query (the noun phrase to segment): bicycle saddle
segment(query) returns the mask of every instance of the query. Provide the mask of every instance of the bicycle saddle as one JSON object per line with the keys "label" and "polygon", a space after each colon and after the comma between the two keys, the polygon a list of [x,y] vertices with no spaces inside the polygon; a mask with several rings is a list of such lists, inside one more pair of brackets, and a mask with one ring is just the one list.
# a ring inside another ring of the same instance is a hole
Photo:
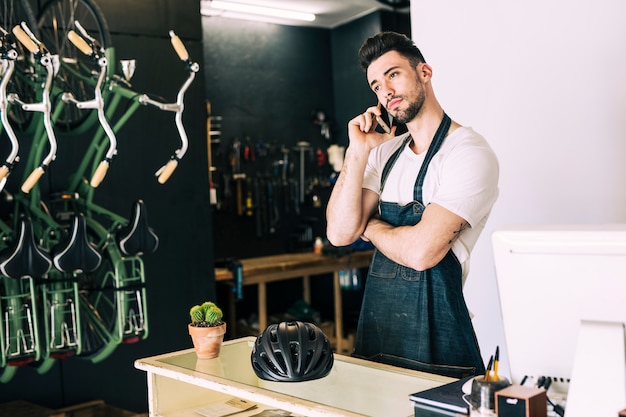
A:
{"label": "bicycle saddle", "polygon": [[12,278],[19,279],[23,277],[40,278],[44,277],[53,265],[49,254],[45,251],[36,243],[32,222],[31,218],[25,217],[20,219],[20,224],[17,238],[12,245],[4,250],[0,254],[0,272],[7,277]]}
{"label": "bicycle saddle", "polygon": [[131,256],[152,253],[157,250],[159,240],[153,229],[148,226],[147,213],[143,200],[137,200],[133,206],[131,220],[128,225],[120,229],[116,234],[117,241],[120,249],[125,255]]}
{"label": "bicycle saddle", "polygon": [[102,261],[102,257],[93,243],[89,242],[87,235],[87,228],[85,216],[81,213],[77,213],[73,218],[71,233],[65,241],[60,243],[53,248],[52,255],[53,264],[59,271],[72,273],[73,272],[91,272],[97,269]]}

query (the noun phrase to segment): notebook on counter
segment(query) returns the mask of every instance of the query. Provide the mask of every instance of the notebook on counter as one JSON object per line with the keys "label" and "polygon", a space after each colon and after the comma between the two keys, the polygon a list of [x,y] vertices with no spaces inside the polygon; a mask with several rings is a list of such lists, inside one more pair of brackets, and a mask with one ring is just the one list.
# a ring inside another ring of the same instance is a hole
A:
{"label": "notebook on counter", "polygon": [[414,402],[416,407],[421,409],[433,411],[440,410],[451,412],[452,414],[443,413],[443,415],[470,415],[469,396],[467,396],[467,401],[463,398],[464,394],[462,388],[465,383],[474,377],[467,377],[447,384],[416,393],[410,394],[410,399]]}

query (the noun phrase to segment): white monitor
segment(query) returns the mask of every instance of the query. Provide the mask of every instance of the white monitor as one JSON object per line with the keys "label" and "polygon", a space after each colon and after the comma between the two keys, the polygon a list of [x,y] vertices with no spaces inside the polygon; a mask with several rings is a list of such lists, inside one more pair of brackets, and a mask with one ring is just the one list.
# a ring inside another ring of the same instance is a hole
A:
{"label": "white monitor", "polygon": [[[574,365],[581,321],[590,321],[626,323],[626,225],[566,225],[520,226],[504,228],[494,232],[492,236],[494,259],[505,336],[508,365],[512,382],[519,384],[525,375],[530,378],[551,377],[554,382],[551,389],[566,396]],[[604,362],[602,357],[593,357],[599,366],[609,373],[613,364]]]}

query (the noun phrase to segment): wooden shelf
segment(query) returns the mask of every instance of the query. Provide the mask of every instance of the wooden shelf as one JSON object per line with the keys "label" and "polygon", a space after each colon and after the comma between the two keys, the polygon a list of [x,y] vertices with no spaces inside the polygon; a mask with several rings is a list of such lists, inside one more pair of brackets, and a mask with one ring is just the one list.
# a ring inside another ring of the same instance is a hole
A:
{"label": "wooden shelf", "polygon": [[[354,268],[363,268],[369,266],[373,251],[360,251],[341,256],[329,256],[312,253],[283,254],[270,256],[241,259],[242,269],[242,286],[258,285],[258,307],[259,329],[263,330],[267,325],[267,289],[266,284],[270,282],[301,278],[303,282],[303,300],[310,304],[310,277],[333,273],[334,319],[334,334],[329,336],[338,353],[350,353],[351,345],[350,340],[343,337],[343,327],[342,294],[339,277],[339,271]],[[232,272],[227,268],[215,268],[215,278],[218,283],[225,283],[232,286],[236,285]],[[234,330],[236,326],[236,307],[235,296],[231,293],[229,304],[229,327]]]}

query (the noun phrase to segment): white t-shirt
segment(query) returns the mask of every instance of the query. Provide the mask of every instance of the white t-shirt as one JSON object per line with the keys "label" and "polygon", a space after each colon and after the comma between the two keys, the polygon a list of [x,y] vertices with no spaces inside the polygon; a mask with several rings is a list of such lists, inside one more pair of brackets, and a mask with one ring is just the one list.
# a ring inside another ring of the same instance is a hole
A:
{"label": "white t-shirt", "polygon": [[[436,203],[466,220],[471,227],[463,231],[452,247],[453,252],[462,265],[464,282],[468,272],[470,254],[485,225],[498,194],[499,167],[497,157],[484,138],[469,127],[460,127],[446,137],[440,148],[431,161],[425,177],[422,192],[423,204]],[[380,199],[386,202],[395,202],[401,205],[405,205],[413,201],[414,184],[426,155],[426,151],[418,155],[413,152],[407,144],[389,174]],[[370,153],[364,176],[363,187],[379,193],[382,172],[387,161],[409,133],[407,133],[386,142],[373,149]]]}

